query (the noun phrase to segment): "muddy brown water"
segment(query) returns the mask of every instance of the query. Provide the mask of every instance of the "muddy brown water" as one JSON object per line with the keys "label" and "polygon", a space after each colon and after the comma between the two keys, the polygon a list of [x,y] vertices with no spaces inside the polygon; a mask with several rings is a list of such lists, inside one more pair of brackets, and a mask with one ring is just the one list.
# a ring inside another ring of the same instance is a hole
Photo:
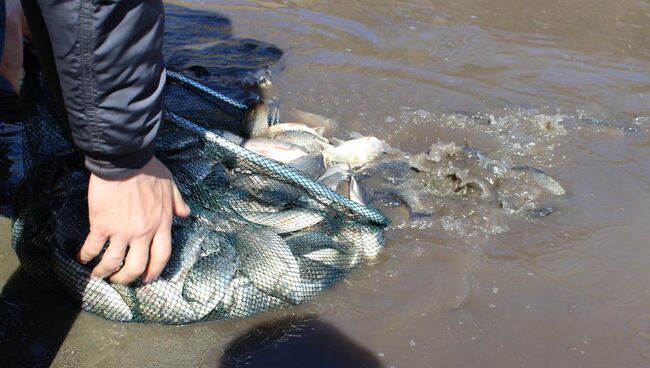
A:
{"label": "muddy brown water", "polygon": [[[315,112],[338,120],[340,138],[354,131],[377,136],[406,152],[425,152],[435,141],[469,144],[499,160],[540,167],[563,183],[569,194],[546,202],[555,211],[548,217],[494,216],[491,209],[481,216],[486,207],[469,199],[456,201],[458,210],[421,226],[406,223],[389,229],[386,250],[378,262],[358,269],[326,293],[299,307],[234,321],[204,323],[178,327],[114,323],[77,310],[38,291],[24,281],[9,245],[9,220],[0,221],[0,279],[6,284],[2,295],[17,307],[15,324],[29,332],[15,341],[33,363],[63,367],[177,366],[344,367],[650,367],[650,177],[650,25],[650,4],[643,1],[434,1],[209,1],[172,3],[227,17],[234,36],[259,40],[276,46],[284,52],[273,77],[283,106]],[[193,47],[200,48],[213,42],[209,37]],[[486,119],[467,119],[477,113]]]}

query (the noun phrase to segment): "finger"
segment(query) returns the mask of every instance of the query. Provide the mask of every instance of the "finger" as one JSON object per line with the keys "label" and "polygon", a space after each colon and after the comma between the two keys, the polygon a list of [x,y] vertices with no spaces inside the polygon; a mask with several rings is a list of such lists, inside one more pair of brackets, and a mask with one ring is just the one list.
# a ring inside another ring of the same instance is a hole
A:
{"label": "finger", "polygon": [[96,233],[91,231],[88,235],[83,245],[77,255],[77,259],[80,263],[84,264],[88,262],[94,258],[100,253],[109,237],[98,235],[97,231]]}
{"label": "finger", "polygon": [[153,239],[150,252],[150,259],[146,270],[143,276],[144,278],[144,282],[147,283],[154,281],[162,272],[169,260],[172,248],[171,233],[171,226],[167,226],[160,229]]}
{"label": "finger", "polygon": [[127,240],[122,240],[118,238],[111,238],[110,243],[103,255],[98,265],[93,269],[92,274],[94,277],[104,278],[112,274],[121,266],[125,256],[128,242]]}
{"label": "finger", "polygon": [[173,208],[174,214],[180,217],[185,217],[189,216],[190,212],[190,208],[185,202],[183,198],[174,181],[172,181],[173,199]]}
{"label": "finger", "polygon": [[121,284],[130,284],[143,274],[147,266],[151,241],[151,237],[141,237],[131,241],[129,245],[129,250],[123,266],[115,273],[110,277],[110,281]]}

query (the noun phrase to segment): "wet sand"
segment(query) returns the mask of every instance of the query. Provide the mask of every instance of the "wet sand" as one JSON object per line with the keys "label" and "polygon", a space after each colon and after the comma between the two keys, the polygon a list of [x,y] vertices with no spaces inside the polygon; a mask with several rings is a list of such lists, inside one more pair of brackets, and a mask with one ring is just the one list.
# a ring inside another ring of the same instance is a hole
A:
{"label": "wet sand", "polygon": [[[361,267],[326,293],[299,307],[242,320],[204,323],[178,327],[113,323],[83,312],[24,284],[9,244],[8,221],[0,221],[0,282],[6,287],[2,294],[25,311],[28,335],[17,338],[38,342],[29,354],[33,360],[60,367],[204,366],[485,367],[639,367],[650,365],[650,249],[648,242],[650,195],[650,71],[650,4],[640,1],[463,1],[450,3],[439,1],[376,2],[248,1],[172,2],[225,16],[235,37],[259,40],[278,47],[284,54],[274,69],[279,96],[285,107],[315,112],[338,120],[340,138],[354,131],[385,138],[392,146],[414,153],[426,151],[435,141],[469,143],[497,159],[540,167],[563,183],[569,194],[546,203],[555,209],[550,216],[535,219],[507,216],[446,227],[436,215],[429,225],[394,227],[389,231],[385,252],[378,263]],[[493,117],[491,125],[472,124],[460,117],[479,113]],[[461,209],[486,209],[476,202],[463,201],[452,220],[467,220]],[[561,132],[547,130],[549,120],[560,124]]]}

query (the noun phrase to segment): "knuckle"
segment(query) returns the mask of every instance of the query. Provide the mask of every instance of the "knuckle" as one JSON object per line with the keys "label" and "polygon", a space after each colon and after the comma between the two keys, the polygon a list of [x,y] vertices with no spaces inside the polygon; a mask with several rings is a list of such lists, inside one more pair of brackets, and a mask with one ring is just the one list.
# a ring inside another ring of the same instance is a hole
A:
{"label": "knuckle", "polygon": [[129,275],[136,277],[140,276],[141,275],[145,272],[147,264],[146,262],[138,262],[138,263],[132,266],[129,270]]}
{"label": "knuckle", "polygon": [[116,264],[114,265],[119,266],[123,260],[124,259],[122,254],[109,253],[104,255],[103,260],[106,260],[106,263],[111,265]]}
{"label": "knuckle", "polygon": [[130,282],[131,282],[138,278],[143,273],[136,269],[131,269],[127,270],[124,270],[124,279]]}

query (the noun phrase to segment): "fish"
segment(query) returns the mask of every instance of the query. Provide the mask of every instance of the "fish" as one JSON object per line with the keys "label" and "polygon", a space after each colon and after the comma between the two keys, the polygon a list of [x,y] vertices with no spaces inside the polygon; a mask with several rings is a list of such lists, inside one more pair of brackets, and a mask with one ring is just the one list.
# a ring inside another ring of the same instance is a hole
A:
{"label": "fish", "polygon": [[221,190],[229,185],[230,178],[225,168],[222,164],[217,162],[211,167],[210,171],[203,180],[202,183],[204,185],[210,190]]}
{"label": "fish", "polygon": [[172,252],[169,260],[161,275],[166,280],[172,283],[182,284],[188,272],[201,255],[202,246],[206,239],[209,232],[204,227],[193,225],[185,226],[173,225],[172,230]]}
{"label": "fish", "polygon": [[132,311],[125,301],[115,289],[113,289],[109,283],[103,279],[91,276],[89,271],[58,248],[53,248],[52,254],[53,258],[52,267],[59,280],[75,295],[79,295],[81,300],[81,305],[84,310],[101,315],[113,320],[126,322],[133,320],[134,316]]}
{"label": "fish", "polygon": [[135,288],[135,294],[138,301],[138,312],[148,321],[154,321],[166,324],[183,324],[192,322],[198,319],[197,314],[192,307],[189,302],[184,299],[182,295],[182,285],[177,283],[170,282],[162,278],[159,278],[148,284],[142,285]]}
{"label": "fish", "polygon": [[230,319],[244,317],[263,312],[272,309],[276,309],[289,306],[290,304],[280,299],[264,293],[254,286],[246,276],[240,275],[231,281],[225,292],[224,298],[210,314],[205,319]]}
{"label": "fish", "polygon": [[200,319],[215,309],[225,296],[227,287],[235,277],[239,266],[239,262],[233,247],[227,246],[222,246],[219,251],[200,258],[191,268],[183,285],[182,294],[196,313],[198,319]]}
{"label": "fish", "polygon": [[275,135],[272,139],[279,141],[296,145],[301,147],[309,153],[314,153],[321,152],[326,149],[333,147],[328,141],[328,140],[318,135],[302,130],[288,130]]}
{"label": "fish", "polygon": [[224,253],[229,254],[228,249],[234,249],[234,238],[232,234],[227,232],[219,231],[210,231],[205,240],[201,246],[201,252],[200,257],[205,257],[217,253]]}
{"label": "fish", "polygon": [[299,110],[292,110],[283,112],[282,123],[296,123],[303,124],[317,131],[321,135],[331,135],[336,129],[339,124],[335,121],[317,114],[312,113]]}
{"label": "fish", "polygon": [[303,124],[297,123],[282,123],[268,127],[261,135],[268,138],[273,138],[284,133],[288,132],[299,131],[309,133],[318,136],[322,136],[322,134],[315,130]]}
{"label": "fish", "polygon": [[545,217],[553,213],[554,209],[551,207],[544,207],[540,208],[536,208],[527,210],[527,212],[530,216],[535,217]]}
{"label": "fish", "polygon": [[253,138],[245,141],[242,146],[245,148],[258,154],[282,163],[287,163],[295,160],[308,154],[308,152],[301,147],[290,143],[281,142],[266,138]]}
{"label": "fish", "polygon": [[326,171],[326,168],[324,162],[322,153],[313,153],[292,161],[287,164],[293,167],[300,171],[308,177],[314,179],[316,179],[323,175]]}
{"label": "fish", "polygon": [[301,256],[296,258],[300,268],[300,277],[312,285],[312,289],[314,294],[333,285],[337,281],[341,279],[347,273],[348,269],[330,265],[317,261],[312,260],[303,256]]}
{"label": "fish", "polygon": [[233,186],[240,188],[254,197],[263,202],[280,208],[284,208],[292,205],[298,201],[303,195],[302,191],[296,187],[264,175],[250,174],[243,174],[236,177],[233,181]]}
{"label": "fish", "polygon": [[267,226],[278,234],[288,233],[304,229],[319,223],[324,219],[322,214],[302,209],[289,209],[277,213],[259,212],[247,212],[243,211],[239,214],[246,220],[255,224]]}
{"label": "fish", "polygon": [[297,304],[304,300],[300,287],[302,280],[300,276],[300,270],[296,260],[287,244],[279,235],[267,229],[253,229],[244,229],[236,235],[236,244],[240,259],[240,271],[246,275],[253,285],[261,291],[269,295]]}
{"label": "fish", "polygon": [[329,266],[341,269],[349,269],[360,262],[360,254],[356,248],[352,247],[347,244],[335,240],[330,236],[325,233],[317,231],[291,235],[285,239],[293,253],[299,260],[303,258]]}
{"label": "fish", "polygon": [[244,139],[243,137],[237,134],[231,132],[227,130],[211,128],[210,127],[209,131],[226,139],[238,145],[240,145],[243,143]]}
{"label": "fish", "polygon": [[543,189],[552,194],[558,196],[562,196],[566,194],[566,191],[559,182],[541,170],[530,166],[517,166],[511,168],[511,170],[522,173],[529,178]]}
{"label": "fish", "polygon": [[351,175],[351,171],[349,165],[345,164],[337,164],[329,167],[318,179],[322,184],[328,187],[333,190],[337,190],[340,183],[349,179]]}
{"label": "fish", "polygon": [[342,252],[336,249],[330,248],[323,248],[303,255],[301,256],[315,262],[325,265],[338,268],[342,270],[350,268],[351,264],[350,260],[353,259],[348,253]]}
{"label": "fish", "polygon": [[350,175],[349,193],[348,198],[364,206],[369,202],[368,194],[366,190],[358,182],[358,181],[354,175]]}
{"label": "fish", "polygon": [[378,256],[382,249],[385,241],[385,235],[382,227],[368,224],[363,224],[352,222],[347,222],[342,224],[338,232],[333,238],[335,240],[344,243],[349,243],[357,251],[358,251],[363,261],[372,261]]}
{"label": "fish", "polygon": [[237,214],[254,212],[255,213],[278,213],[284,208],[258,199],[251,194],[243,191],[237,191],[235,192],[228,192],[221,196],[222,207],[227,207],[234,210]]}
{"label": "fish", "polygon": [[249,137],[256,137],[262,134],[269,126],[268,119],[269,121],[269,106],[262,100],[258,100],[253,102],[244,115],[243,123],[244,133]]}
{"label": "fish", "polygon": [[347,141],[338,146],[336,146],[326,149],[322,152],[326,166],[330,166],[336,164],[344,163],[349,165],[354,169],[359,168],[378,158],[389,150],[389,146],[384,142],[374,137],[365,137]]}
{"label": "fish", "polygon": [[385,196],[389,196],[401,202],[408,207],[409,211],[413,214],[429,214],[430,210],[424,205],[420,199],[421,193],[411,188],[398,187],[396,188],[384,188],[376,190],[372,193],[375,195]]}

